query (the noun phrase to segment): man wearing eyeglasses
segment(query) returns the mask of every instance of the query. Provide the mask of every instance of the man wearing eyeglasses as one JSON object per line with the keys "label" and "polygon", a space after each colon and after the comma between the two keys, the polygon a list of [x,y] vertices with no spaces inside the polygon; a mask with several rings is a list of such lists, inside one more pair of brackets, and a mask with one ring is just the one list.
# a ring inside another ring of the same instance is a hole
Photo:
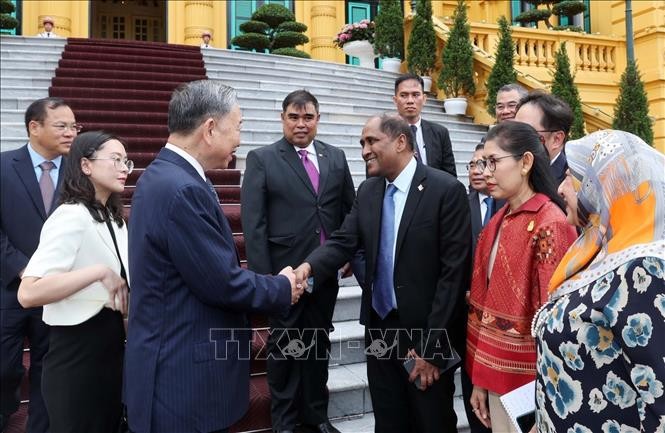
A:
{"label": "man wearing eyeglasses", "polygon": [[49,421],[41,393],[42,359],[48,348],[48,327],[42,320],[42,308],[23,309],[17,301],[17,291],[23,271],[37,247],[43,223],[58,205],[59,183],[64,163],[73,141],[82,126],[76,124],[74,113],[61,98],[44,98],[34,102],[26,109],[25,122],[29,142],[21,148],[0,153],[0,317],[1,321],[0,332],[0,383],[0,430],[4,430],[10,416],[17,410],[19,403],[19,387],[24,371],[22,363],[24,339],[28,339],[30,346],[30,401],[27,431],[42,433],[48,431]]}
{"label": "man wearing eyeglasses", "polygon": [[546,148],[550,159],[550,167],[557,186],[564,181],[568,167],[565,152],[565,143],[574,118],[572,111],[567,103],[555,96],[540,90],[530,92],[526,97],[520,100],[514,120],[529,124],[538,132],[541,141]]}

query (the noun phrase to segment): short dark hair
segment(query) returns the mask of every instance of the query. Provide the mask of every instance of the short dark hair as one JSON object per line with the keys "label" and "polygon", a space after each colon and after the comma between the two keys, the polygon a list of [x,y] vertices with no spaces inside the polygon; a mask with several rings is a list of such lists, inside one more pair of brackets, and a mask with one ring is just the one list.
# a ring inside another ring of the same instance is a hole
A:
{"label": "short dark hair", "polygon": [[26,110],[25,115],[25,127],[29,137],[29,125],[32,120],[42,124],[47,116],[47,108],[52,110],[64,106],[68,106],[66,102],[62,98],[52,97],[48,97],[46,98],[38,99],[30,104]]}
{"label": "short dark hair", "polygon": [[538,133],[531,125],[521,122],[512,121],[500,123],[491,129],[487,135],[487,142],[494,140],[500,148],[510,154],[522,156],[526,152],[532,153],[534,157],[534,161],[533,166],[529,174],[529,182],[534,191],[545,194],[565,212],[565,204],[557,192],[557,186],[551,171],[549,157],[545,148],[542,144]]}
{"label": "short dark hair", "polygon": [[294,107],[301,109],[305,107],[309,103],[313,104],[315,108],[316,113],[319,114],[319,103],[315,96],[308,91],[304,89],[300,89],[292,92],[288,94],[285,98],[282,103],[282,111],[285,112],[290,105],[294,105]]}
{"label": "short dark hair", "polygon": [[402,134],[406,136],[408,147],[412,152],[415,148],[415,138],[409,124],[400,116],[386,113],[378,117],[380,121],[379,129],[381,132],[387,135],[392,139],[396,139]]}
{"label": "short dark hair", "polygon": [[542,90],[535,90],[530,92],[524,97],[520,99],[517,108],[518,112],[523,105],[532,104],[540,108],[543,112],[543,116],[541,123],[545,130],[552,131],[562,130],[567,137],[574,119],[573,112],[567,103],[558,97],[550,94]]}
{"label": "short dark hair", "polygon": [[406,81],[413,80],[417,81],[420,84],[421,90],[425,91],[424,90],[424,82],[421,76],[411,73],[407,73],[409,74],[404,74],[399,76],[395,81],[394,86],[394,93],[397,94],[397,91],[400,84]]}
{"label": "short dark hair", "polygon": [[89,131],[78,135],[73,142],[66,162],[64,166],[62,186],[62,191],[60,197],[60,203],[66,203],[70,204],[81,203],[86,207],[95,221],[104,222],[111,218],[121,227],[123,226],[122,207],[119,193],[111,193],[105,206],[96,199],[94,186],[88,176],[83,173],[81,167],[81,159],[90,158],[110,140],[120,140],[112,134],[102,131]]}
{"label": "short dark hair", "polygon": [[182,84],[172,93],[168,109],[168,133],[190,134],[206,120],[211,117],[217,119],[221,118],[229,113],[238,103],[236,93],[234,89],[215,80],[199,80]]}
{"label": "short dark hair", "polygon": [[477,144],[474,150],[474,152],[479,151],[484,149],[485,145],[485,143],[483,142],[478,144]]}
{"label": "short dark hair", "polygon": [[517,91],[520,99],[523,98],[528,95],[528,91],[524,87],[519,84],[515,83],[504,84],[501,88],[498,89],[497,94],[502,92],[506,92]]}

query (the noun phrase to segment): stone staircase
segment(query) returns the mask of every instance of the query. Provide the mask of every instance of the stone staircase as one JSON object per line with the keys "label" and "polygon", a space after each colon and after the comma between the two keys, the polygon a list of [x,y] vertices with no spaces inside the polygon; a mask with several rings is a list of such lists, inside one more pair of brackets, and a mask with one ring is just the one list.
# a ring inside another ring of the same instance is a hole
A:
{"label": "stone staircase", "polygon": [[[244,118],[241,146],[236,153],[236,169],[244,170],[247,152],[278,140],[282,134],[280,116],[282,99],[292,90],[306,88],[319,99],[321,116],[317,137],[345,151],[356,186],[365,178],[365,169],[360,153],[359,137],[363,124],[370,115],[395,110],[392,102],[393,84],[396,74],[325,62],[245,52],[210,49],[203,52],[207,77],[217,79],[237,89]],[[351,278],[342,281],[334,316],[329,382],[330,398],[329,414],[340,431],[359,433],[372,431],[374,425],[364,360],[364,331],[358,320],[360,308],[360,289]],[[48,90],[66,41],[2,36],[0,40],[0,92],[2,151],[19,147],[27,141],[22,117],[26,108],[35,99],[48,96]],[[442,102],[430,98],[422,114],[426,119],[444,124],[450,131],[459,179],[465,186],[468,182],[465,164],[471,157],[474,148],[486,131],[486,127],[473,124],[469,118],[443,114]],[[468,425],[461,400],[458,374],[456,404],[459,431],[467,431]]]}

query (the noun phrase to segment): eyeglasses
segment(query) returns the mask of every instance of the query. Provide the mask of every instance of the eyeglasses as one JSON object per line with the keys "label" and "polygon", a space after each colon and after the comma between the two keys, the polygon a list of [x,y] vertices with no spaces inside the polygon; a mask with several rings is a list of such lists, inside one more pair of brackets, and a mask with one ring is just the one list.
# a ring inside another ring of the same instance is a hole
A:
{"label": "eyeglasses", "polygon": [[502,111],[507,108],[510,110],[515,110],[518,104],[517,102],[511,102],[507,104],[497,104],[495,105],[495,109],[499,111]]}
{"label": "eyeglasses", "polygon": [[71,124],[59,123],[55,123],[57,124],[52,124],[52,127],[57,131],[61,133],[63,133],[68,130],[73,132],[78,133],[83,129],[83,125],[77,123]]}
{"label": "eyeglasses", "polygon": [[467,171],[472,172],[470,171],[475,171],[477,167],[478,168],[480,169],[481,163],[484,161],[480,160],[476,160],[478,161],[470,161],[470,162],[466,164]]}
{"label": "eyeglasses", "polygon": [[126,167],[128,174],[132,172],[134,167],[134,164],[132,160],[124,159],[117,157],[113,157],[109,158],[86,158],[91,161],[98,160],[112,160],[116,169],[121,170]]}
{"label": "eyeglasses", "polygon": [[509,157],[521,158],[524,154],[511,154],[500,157],[496,158],[492,157],[488,159],[479,160],[475,163],[483,172],[487,167],[491,173],[496,170],[496,162]]}

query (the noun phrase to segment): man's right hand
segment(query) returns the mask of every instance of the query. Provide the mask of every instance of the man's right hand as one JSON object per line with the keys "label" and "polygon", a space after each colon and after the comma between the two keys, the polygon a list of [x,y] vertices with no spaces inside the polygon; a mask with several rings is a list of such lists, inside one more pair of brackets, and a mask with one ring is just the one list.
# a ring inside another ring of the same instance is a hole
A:
{"label": "man's right hand", "polygon": [[287,266],[279,272],[279,276],[280,275],[286,276],[289,280],[291,286],[292,300],[291,305],[297,303],[305,288],[307,284],[298,283],[293,269],[291,266]]}

